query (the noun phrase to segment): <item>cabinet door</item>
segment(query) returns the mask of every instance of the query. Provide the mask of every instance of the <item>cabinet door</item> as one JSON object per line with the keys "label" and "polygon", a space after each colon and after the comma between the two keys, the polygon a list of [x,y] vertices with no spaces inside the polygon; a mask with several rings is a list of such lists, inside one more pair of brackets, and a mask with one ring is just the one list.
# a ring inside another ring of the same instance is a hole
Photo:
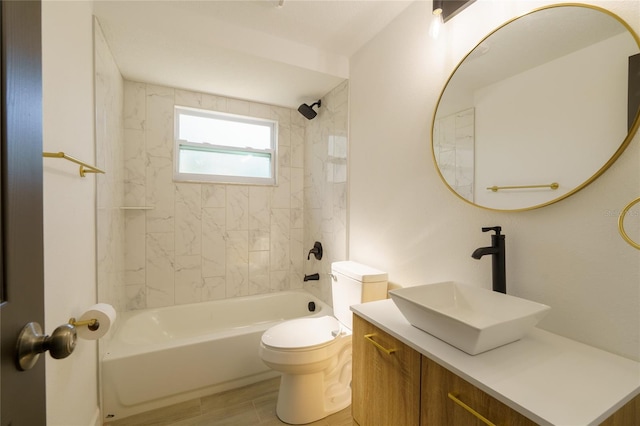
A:
{"label": "cabinet door", "polygon": [[[486,426],[487,424],[517,426],[532,426],[537,424],[446,369],[438,364],[423,356],[422,361],[422,389],[421,426],[457,426],[461,425],[472,426]],[[457,403],[450,395],[458,399]],[[479,418],[484,417],[486,422]],[[467,405],[466,409],[462,404]]]}
{"label": "cabinet door", "polygon": [[420,411],[420,382],[421,354],[354,314],[353,327],[353,346],[352,413],[355,421],[362,426],[418,426]]}
{"label": "cabinet door", "polygon": [[601,426],[635,426],[640,425],[640,395],[638,395],[614,413],[608,418],[599,425]]}

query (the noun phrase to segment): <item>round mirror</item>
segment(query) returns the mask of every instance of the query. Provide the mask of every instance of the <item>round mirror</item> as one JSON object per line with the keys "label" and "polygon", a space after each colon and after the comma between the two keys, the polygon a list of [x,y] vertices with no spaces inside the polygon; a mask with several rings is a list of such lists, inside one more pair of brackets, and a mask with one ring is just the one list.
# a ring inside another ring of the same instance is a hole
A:
{"label": "round mirror", "polygon": [[432,147],[434,159],[442,179],[452,191],[467,202],[488,209],[514,211],[538,208],[564,199],[588,185],[607,169],[625,149],[639,125],[640,81],[640,39],[624,21],[606,10],[591,6],[560,4],[539,9],[508,22],[484,38],[457,66],[441,93],[432,124]]}

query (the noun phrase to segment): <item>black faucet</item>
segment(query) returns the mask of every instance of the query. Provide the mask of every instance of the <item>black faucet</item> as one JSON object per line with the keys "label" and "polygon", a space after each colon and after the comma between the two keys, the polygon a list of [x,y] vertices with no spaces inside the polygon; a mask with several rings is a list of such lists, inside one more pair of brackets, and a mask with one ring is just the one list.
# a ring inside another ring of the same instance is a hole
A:
{"label": "black faucet", "polygon": [[473,259],[479,259],[485,255],[492,255],[493,290],[499,292],[506,294],[506,277],[505,254],[505,236],[500,234],[501,230],[501,226],[496,226],[492,227],[483,227],[482,232],[495,231],[495,234],[491,236],[492,245],[489,247],[484,247],[476,249],[472,254]]}
{"label": "black faucet", "polygon": [[305,273],[303,281],[306,282],[312,280],[319,280],[320,278],[318,273],[313,273],[315,274],[306,275]]}
{"label": "black faucet", "polygon": [[311,255],[312,253],[317,260],[321,260],[323,255],[323,248],[321,243],[317,241],[316,241],[313,248],[309,251],[307,260],[309,260]]}

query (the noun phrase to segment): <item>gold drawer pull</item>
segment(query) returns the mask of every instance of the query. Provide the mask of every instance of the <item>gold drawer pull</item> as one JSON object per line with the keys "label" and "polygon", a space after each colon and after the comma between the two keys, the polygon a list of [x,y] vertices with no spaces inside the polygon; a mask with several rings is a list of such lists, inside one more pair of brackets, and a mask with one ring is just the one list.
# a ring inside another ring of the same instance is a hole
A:
{"label": "gold drawer pull", "polygon": [[456,394],[449,392],[448,397],[471,414],[484,423],[489,426],[497,426],[479,413],[460,400]]}
{"label": "gold drawer pull", "polygon": [[385,352],[387,355],[391,355],[394,352],[398,350],[396,349],[389,349],[384,347],[372,339],[376,335],[374,334],[367,334],[363,336],[365,337],[364,338],[370,342],[379,349]]}

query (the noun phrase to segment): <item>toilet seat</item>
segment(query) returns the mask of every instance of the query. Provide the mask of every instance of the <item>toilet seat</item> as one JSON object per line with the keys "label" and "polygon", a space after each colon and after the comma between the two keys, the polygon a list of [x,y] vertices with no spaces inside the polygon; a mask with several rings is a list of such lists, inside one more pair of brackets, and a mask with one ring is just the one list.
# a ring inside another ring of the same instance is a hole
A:
{"label": "toilet seat", "polygon": [[344,328],[336,318],[328,316],[313,318],[302,318],[285,321],[268,329],[263,335],[261,339],[263,345],[278,351],[304,351],[318,349],[331,344],[340,335]]}

